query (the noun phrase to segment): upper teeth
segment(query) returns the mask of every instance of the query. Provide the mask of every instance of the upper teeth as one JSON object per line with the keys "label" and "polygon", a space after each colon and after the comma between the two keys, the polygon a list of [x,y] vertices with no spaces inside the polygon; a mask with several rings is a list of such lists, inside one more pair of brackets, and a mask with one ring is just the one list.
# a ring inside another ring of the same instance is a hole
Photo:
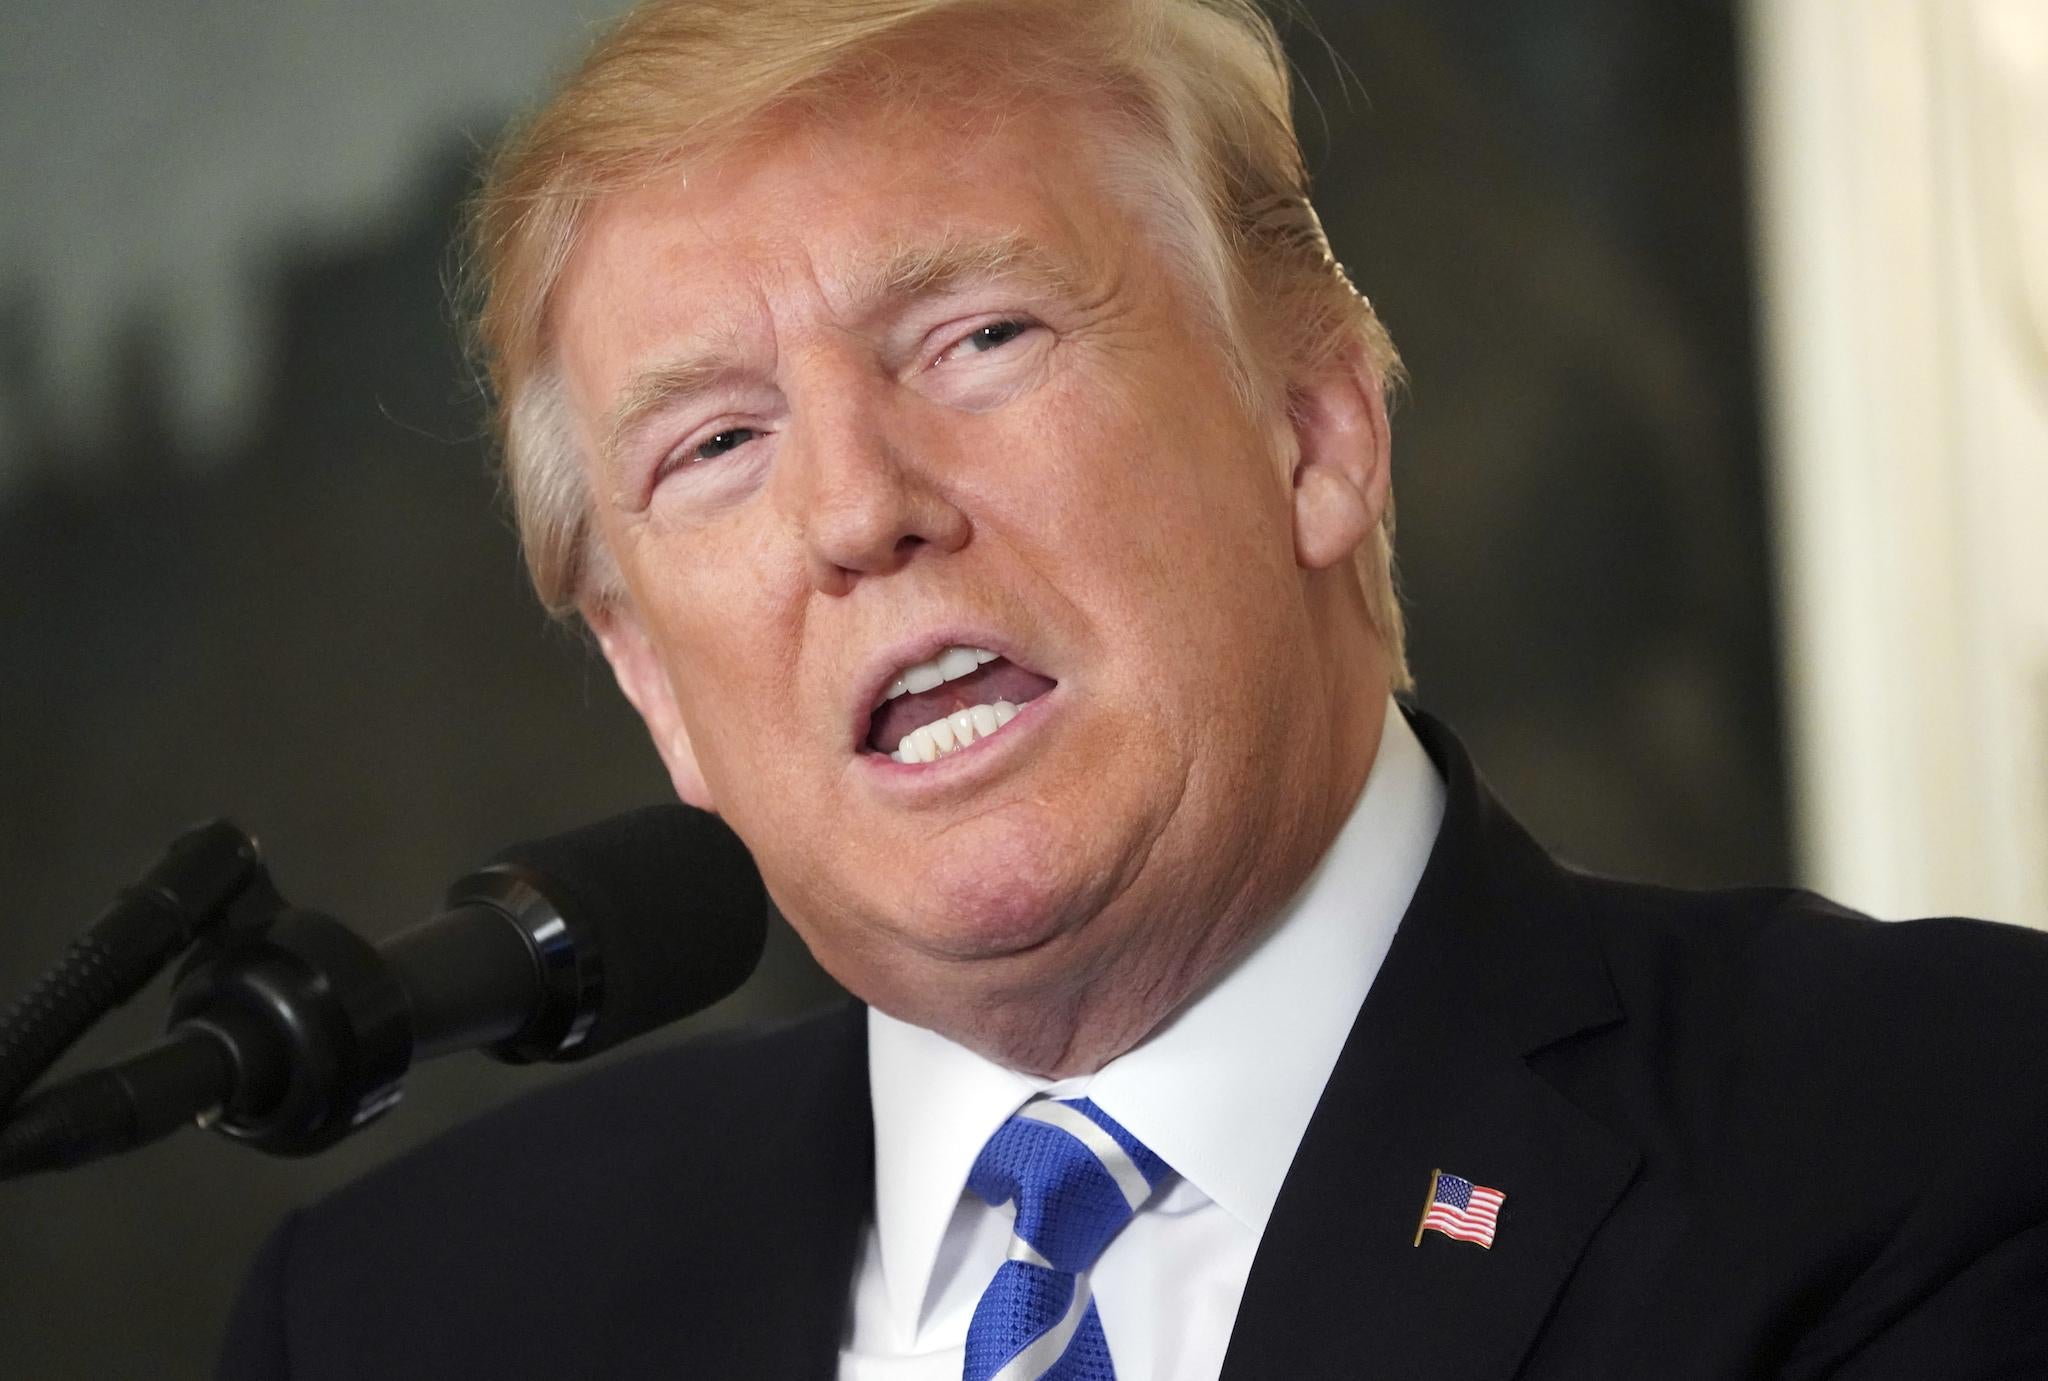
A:
{"label": "upper teeth", "polygon": [[964,677],[982,665],[997,659],[999,654],[983,649],[952,645],[929,660],[917,663],[903,669],[889,685],[882,698],[882,703],[907,693],[921,693],[932,689],[943,683]]}

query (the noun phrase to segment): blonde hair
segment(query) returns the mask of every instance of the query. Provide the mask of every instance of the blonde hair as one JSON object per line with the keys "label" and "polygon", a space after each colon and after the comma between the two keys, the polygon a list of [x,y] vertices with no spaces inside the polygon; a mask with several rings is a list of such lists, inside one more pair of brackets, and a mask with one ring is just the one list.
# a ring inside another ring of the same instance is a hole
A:
{"label": "blonde hair", "polygon": [[[1277,34],[1254,0],[646,0],[602,37],[553,99],[499,148],[471,210],[469,267],[478,349],[497,400],[506,471],[530,576],[543,603],[557,616],[616,593],[616,575],[589,516],[591,498],[549,349],[549,300],[595,204],[684,160],[729,148],[775,110],[823,118],[854,88],[900,100],[966,75],[986,85],[992,62],[1016,84],[1108,108],[1108,177],[1143,196],[1145,216],[1219,328],[1246,404],[1285,407],[1285,381],[1354,351],[1388,389],[1399,379],[1399,358],[1375,313],[1334,258],[1313,207],[1292,116],[1289,71]],[[1397,688],[1407,685],[1402,614],[1394,583],[1392,500],[1378,531],[1358,552],[1358,577]],[[954,47],[933,41],[946,25],[973,36],[974,73],[937,70]]]}

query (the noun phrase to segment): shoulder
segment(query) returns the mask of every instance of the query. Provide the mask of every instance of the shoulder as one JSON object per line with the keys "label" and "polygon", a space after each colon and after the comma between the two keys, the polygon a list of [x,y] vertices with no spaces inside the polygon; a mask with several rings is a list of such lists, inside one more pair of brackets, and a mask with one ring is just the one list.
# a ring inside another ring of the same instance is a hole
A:
{"label": "shoulder", "polygon": [[[1775,1358],[1774,1375],[1833,1375],[1855,1358],[1868,1375],[1967,1374],[1962,1357],[1992,1356],[2008,1335],[2042,1345],[2025,1317],[2048,1274],[2048,1183],[2038,1149],[2048,1141],[2048,935],[1964,918],[1879,923],[1803,891],[1689,892],[1571,876],[1609,972],[1620,1020],[1598,1033],[1531,1057],[1534,1069],[1641,1155],[1637,1181],[1581,1270],[1636,1306],[1643,1336],[1674,1339],[1707,1320],[1736,1354]],[[1646,1287],[1669,1271],[1689,1281],[1683,1293]]]}
{"label": "shoulder", "polygon": [[2048,1072],[2048,1048],[2038,1038],[2048,1027],[2048,935],[2020,927],[1954,917],[1881,923],[1805,891],[1782,889],[1690,892],[1573,875],[1625,1016],[1626,1045],[1663,1054],[1661,1074],[1674,1093],[1693,1091],[1703,1113],[1720,1100],[1738,1099],[1798,1126],[1840,1113],[1843,1127],[1867,1127],[1885,1115],[1917,1123],[1933,1115],[1978,1116],[2034,1096],[2015,1083]]}
{"label": "shoulder", "polygon": [[1881,1057],[1898,1075],[1941,1070],[1942,1082],[1963,1089],[1970,1082],[1954,1061],[1997,1052],[2003,1059],[2048,1064],[2025,1049],[2027,1033],[2048,1029],[2048,933],[1963,917],[1880,922],[1796,888],[1689,891],[1573,875],[1573,880],[1598,935],[1628,1019],[1672,1040],[1717,1034],[1723,1044],[1776,1064],[1850,1060],[1864,1067]]}
{"label": "shoulder", "polygon": [[1931,1285],[2048,1217],[2048,1181],[2038,1159],[2048,1128],[2048,936],[2022,928],[1954,917],[1881,923],[1799,890],[1689,892],[1577,878],[1623,1013],[1620,1025],[1583,1049],[1541,1057],[1547,1072],[1573,1097],[1643,1147],[1646,1180],[1686,1204],[1726,1242],[1741,1242],[1752,1280],[1794,1243],[1823,1244],[1798,1269],[1829,1269],[1804,1283],[1823,1299],[1866,1271],[1865,1289]]}
{"label": "shoulder", "polygon": [[451,1131],[340,1190],[308,1214],[305,1226],[359,1224],[375,1218],[406,1222],[414,1209],[431,1206],[440,1225],[466,1205],[491,1213],[506,1203],[542,1200],[583,1210],[642,1191],[651,1179],[716,1172],[743,1147],[847,1101],[848,1087],[865,1099],[864,1025],[858,1008],[843,1007],[766,1029],[719,1034],[644,1053],[552,1085]]}
{"label": "shoulder", "polygon": [[[250,1272],[230,1326],[222,1376],[433,1376],[436,1358],[465,1357],[476,1375],[560,1375],[590,1366],[592,1338],[613,1338],[620,1347],[713,1330],[744,1293],[759,1293],[794,1273],[757,1245],[765,1234],[802,1232],[814,1253],[838,1253],[841,1220],[857,1220],[870,1184],[864,1013],[850,1004],[779,1028],[698,1040],[628,1059],[553,1086],[439,1137],[291,1217],[272,1237]],[[538,1315],[519,1303],[544,1302]]]}

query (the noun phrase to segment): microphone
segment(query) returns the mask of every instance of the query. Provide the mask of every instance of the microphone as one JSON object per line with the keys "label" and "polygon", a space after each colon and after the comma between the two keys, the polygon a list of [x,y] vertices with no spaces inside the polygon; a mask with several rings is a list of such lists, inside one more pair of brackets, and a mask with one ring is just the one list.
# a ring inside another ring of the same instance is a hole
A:
{"label": "microphone", "polygon": [[412,1010],[416,1051],[422,1058],[481,1045],[507,1063],[579,1060],[697,1012],[735,991],[754,971],[765,943],[767,904],[764,888],[745,845],[717,817],[684,805],[645,808],[549,838],[513,845],[449,889],[442,913],[386,940],[378,949],[392,963]]}
{"label": "microphone", "polygon": [[713,815],[676,805],[643,809],[554,837],[512,846],[451,887],[438,914],[373,946],[329,916],[305,909],[285,909],[263,934],[204,953],[186,966],[173,990],[171,1034],[137,1056],[29,1096],[0,1134],[0,1178],[76,1165],[153,1141],[196,1118],[226,1135],[276,1154],[305,1155],[326,1148],[396,1105],[411,1061],[477,1047],[512,1063],[579,1060],[700,1010],[739,988],[755,967],[766,939],[766,893],[744,845]]}

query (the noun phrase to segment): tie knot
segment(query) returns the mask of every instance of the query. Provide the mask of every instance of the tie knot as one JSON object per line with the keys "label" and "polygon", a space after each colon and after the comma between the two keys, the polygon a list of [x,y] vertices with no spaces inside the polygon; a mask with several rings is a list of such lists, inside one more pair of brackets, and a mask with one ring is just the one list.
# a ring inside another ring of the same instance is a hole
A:
{"label": "tie knot", "polygon": [[1171,1168],[1089,1100],[1037,1099],[1012,1116],[987,1142],[969,1174],[969,1188],[991,1206],[1016,1201],[1015,1235],[1055,1269],[1073,1273],[1086,1272]]}

